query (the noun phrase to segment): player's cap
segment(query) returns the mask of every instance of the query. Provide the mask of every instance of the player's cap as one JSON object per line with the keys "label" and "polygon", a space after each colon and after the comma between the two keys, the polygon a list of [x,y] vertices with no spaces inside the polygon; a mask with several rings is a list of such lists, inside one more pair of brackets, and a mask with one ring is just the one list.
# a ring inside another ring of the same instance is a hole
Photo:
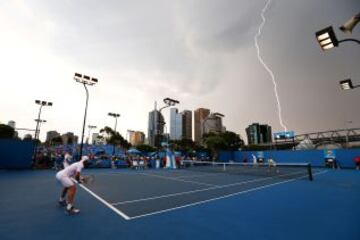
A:
{"label": "player's cap", "polygon": [[87,156],[82,156],[81,161],[85,161],[89,160],[89,157]]}

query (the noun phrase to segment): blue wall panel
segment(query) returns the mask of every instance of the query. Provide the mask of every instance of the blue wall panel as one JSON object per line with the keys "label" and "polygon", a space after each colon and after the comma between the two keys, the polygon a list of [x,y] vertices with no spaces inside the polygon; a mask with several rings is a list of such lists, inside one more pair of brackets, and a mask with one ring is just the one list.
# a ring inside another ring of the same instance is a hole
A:
{"label": "blue wall panel", "polygon": [[0,139],[0,169],[22,169],[31,168],[34,145],[32,141],[24,141],[12,139]]}
{"label": "blue wall panel", "polygon": [[[271,158],[280,163],[311,163],[312,166],[317,167],[321,167],[325,166],[324,154],[324,150],[300,150],[294,151],[291,150],[287,151],[262,151],[265,159]],[[360,156],[360,149],[340,149],[335,151],[336,159],[339,164],[341,168],[354,168],[355,166],[353,159],[357,156]],[[238,151],[234,152],[226,151],[221,151],[219,154],[219,161],[229,162],[230,160],[238,162],[243,162],[246,158],[247,162],[252,162],[252,154],[257,155],[257,151]]]}

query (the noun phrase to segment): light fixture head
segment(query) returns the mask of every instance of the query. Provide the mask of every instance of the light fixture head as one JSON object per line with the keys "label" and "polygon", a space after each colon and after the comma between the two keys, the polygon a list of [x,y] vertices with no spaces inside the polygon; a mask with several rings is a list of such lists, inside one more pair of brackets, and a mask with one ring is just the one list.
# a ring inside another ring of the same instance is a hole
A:
{"label": "light fixture head", "polygon": [[317,32],[316,33],[316,38],[322,50],[328,50],[334,47],[337,47],[339,43],[337,39],[334,31],[332,27],[333,26],[330,26]]}
{"label": "light fixture head", "polygon": [[342,90],[349,90],[354,88],[353,84],[352,83],[351,79],[346,79],[341,81],[340,82],[340,86]]}
{"label": "light fixture head", "polygon": [[99,79],[91,77],[86,75],[78,74],[80,73],[75,73],[74,76],[74,80],[78,82],[83,84],[90,85],[90,86],[95,84],[99,81],[97,80]]}

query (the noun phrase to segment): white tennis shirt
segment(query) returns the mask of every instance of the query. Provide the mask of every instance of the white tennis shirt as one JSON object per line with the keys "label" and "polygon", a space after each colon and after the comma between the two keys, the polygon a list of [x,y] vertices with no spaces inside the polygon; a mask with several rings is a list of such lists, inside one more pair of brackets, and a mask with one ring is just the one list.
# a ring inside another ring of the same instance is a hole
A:
{"label": "white tennis shirt", "polygon": [[60,177],[65,177],[63,176],[70,177],[75,177],[76,172],[82,172],[80,171],[84,168],[83,159],[82,161],[76,162],[67,167],[60,171],[57,175]]}

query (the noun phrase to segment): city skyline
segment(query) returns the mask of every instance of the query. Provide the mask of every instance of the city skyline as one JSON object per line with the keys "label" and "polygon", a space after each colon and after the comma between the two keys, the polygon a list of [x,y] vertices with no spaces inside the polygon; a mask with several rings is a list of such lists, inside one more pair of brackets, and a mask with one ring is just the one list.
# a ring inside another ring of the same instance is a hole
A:
{"label": "city skyline", "polygon": [[[194,1],[155,1],[151,3],[137,1],[120,3],[113,1],[99,9],[95,2],[89,3],[79,18],[76,9],[81,7],[79,2],[72,3],[9,1],[0,3],[0,26],[6,34],[0,40],[3,87],[0,91],[0,122],[16,121],[17,127],[34,129],[38,108],[33,101],[37,99],[54,102],[53,107],[44,109],[41,118],[48,121],[41,126],[41,139],[45,139],[46,131],[73,132],[80,137],[85,99],[83,88],[73,80],[74,73],[79,72],[98,78],[100,83],[90,88],[89,112],[86,124],[95,124],[100,128],[113,125],[113,119],[106,117],[109,111],[120,112],[118,129],[124,137],[127,129],[138,129],[147,133],[148,112],[152,110],[154,101],[160,102],[165,97],[173,97],[181,101],[179,108],[193,110],[202,106],[211,109],[218,109],[225,115],[224,124],[230,130],[241,134],[242,138],[246,138],[245,127],[254,122],[270,124],[275,132],[281,130],[276,113],[276,104],[269,77],[257,59],[253,38],[261,21],[260,13],[265,1],[226,1],[220,2]],[[360,114],[352,105],[359,100],[360,94],[356,90],[344,92],[340,90],[338,82],[348,77],[360,83],[360,70],[356,67],[359,61],[358,46],[349,43],[329,52],[321,52],[315,38],[315,32],[332,24],[339,38],[348,37],[337,28],[360,9],[360,1],[348,0],[339,2],[334,0],[292,1],[274,1],[266,13],[267,20],[259,41],[262,54],[272,68],[278,80],[279,95],[282,102],[284,120],[290,130],[300,133],[359,126]],[[169,113],[167,108],[163,113],[169,125]],[[352,37],[359,38],[360,32],[358,27]],[[18,132],[22,136],[30,132]],[[156,12],[148,13],[150,8]]]}

